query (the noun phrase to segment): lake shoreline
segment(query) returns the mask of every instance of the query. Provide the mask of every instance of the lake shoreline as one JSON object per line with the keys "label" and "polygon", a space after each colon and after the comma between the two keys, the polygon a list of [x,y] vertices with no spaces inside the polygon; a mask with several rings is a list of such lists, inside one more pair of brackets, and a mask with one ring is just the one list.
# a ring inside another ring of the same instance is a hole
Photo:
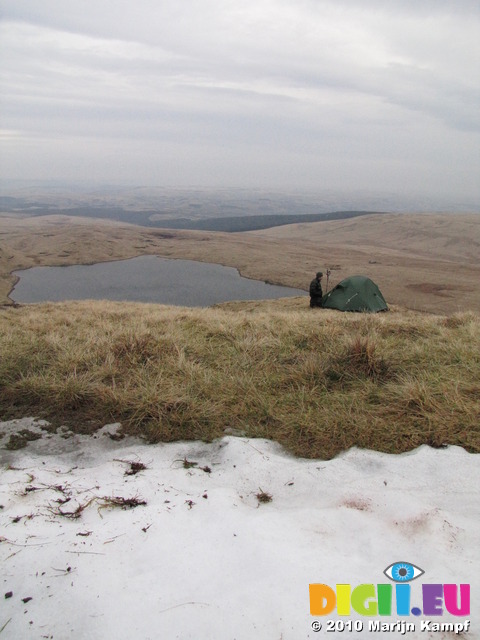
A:
{"label": "lake shoreline", "polygon": [[[270,281],[243,276],[237,267],[210,262],[160,256],[156,254],[146,254],[134,257],[69,265],[35,266],[10,272],[15,281],[7,296],[13,305],[88,299],[153,303],[199,307],[206,307],[225,302],[268,299],[306,295],[306,291]],[[72,286],[79,294],[72,297]],[[128,270],[123,267],[130,262]],[[89,269],[97,267],[96,273]],[[45,272],[50,280],[45,281]],[[58,295],[58,289],[64,292]]]}

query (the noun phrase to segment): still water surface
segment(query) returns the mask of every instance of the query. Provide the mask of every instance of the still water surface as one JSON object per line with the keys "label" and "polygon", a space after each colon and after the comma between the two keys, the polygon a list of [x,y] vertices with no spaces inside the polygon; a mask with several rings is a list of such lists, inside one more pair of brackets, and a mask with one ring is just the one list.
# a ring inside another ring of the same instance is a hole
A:
{"label": "still water surface", "polygon": [[217,303],[235,300],[254,300],[306,295],[302,290],[267,284],[263,282],[240,277],[236,269],[219,265],[186,260],[168,259],[155,256],[142,256],[128,260],[63,267],[38,267],[14,272],[20,278],[10,295],[11,300],[21,303],[91,299],[104,299],[118,301],[150,302],[195,307],[209,306]]}

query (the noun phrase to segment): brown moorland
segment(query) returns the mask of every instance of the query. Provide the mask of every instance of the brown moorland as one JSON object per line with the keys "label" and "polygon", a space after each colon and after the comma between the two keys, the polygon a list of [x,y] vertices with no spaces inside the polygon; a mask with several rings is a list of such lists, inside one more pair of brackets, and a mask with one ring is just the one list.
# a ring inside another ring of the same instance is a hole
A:
{"label": "brown moorland", "polygon": [[[479,269],[475,256],[478,228],[476,216],[454,216],[441,227],[442,215],[381,218],[297,226],[254,233],[229,234],[149,229],[122,224],[60,217],[28,218],[3,217],[0,240],[1,287],[4,302],[12,284],[12,270],[34,266],[85,263],[151,254],[235,265],[243,275],[305,288],[317,268],[332,267],[332,283],[350,274],[363,273],[377,280],[392,309],[386,314],[348,314],[308,308],[308,297],[252,302],[231,302],[207,310],[105,301],[5,306],[0,309],[0,418],[33,415],[51,420],[53,429],[62,424],[90,434],[107,422],[120,421],[124,432],[139,435],[152,442],[185,439],[213,439],[232,429],[250,436],[275,439],[299,456],[329,458],[354,445],[398,454],[425,443],[437,447],[453,443],[475,452],[480,451],[479,413],[480,371]],[[24,446],[30,435],[20,433],[5,445],[10,448]],[[382,233],[374,235],[376,225],[383,226]]]}
{"label": "brown moorland", "polygon": [[330,287],[349,275],[360,274],[371,277],[379,285],[389,304],[398,304],[412,309],[442,314],[469,310],[480,311],[480,214],[385,214],[345,220],[283,226],[256,232],[232,233],[185,231],[154,229],[114,222],[61,216],[29,217],[2,216],[0,236],[0,301],[6,303],[14,282],[13,271],[40,265],[63,265],[123,259],[146,254],[211,262],[236,267],[243,276],[306,289],[313,273],[320,269],[331,268]]}

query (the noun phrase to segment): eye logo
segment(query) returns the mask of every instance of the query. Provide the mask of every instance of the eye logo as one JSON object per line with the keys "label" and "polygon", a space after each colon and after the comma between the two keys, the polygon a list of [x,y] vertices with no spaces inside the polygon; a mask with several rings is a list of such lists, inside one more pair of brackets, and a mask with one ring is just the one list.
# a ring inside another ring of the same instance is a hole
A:
{"label": "eye logo", "polygon": [[[337,583],[335,589],[324,583],[309,583],[310,607],[310,614],[314,616],[326,616],[336,609],[338,616],[350,616],[352,610],[361,616],[391,616],[394,606],[397,616],[440,616],[447,614],[454,616],[470,616],[470,584],[438,583],[417,585],[421,594],[415,592],[414,597],[421,599],[421,607],[411,605],[412,587],[409,583],[425,573],[423,569],[409,562],[399,561],[391,564],[384,570],[384,575],[396,584],[381,584],[363,583],[355,586],[345,583]],[[415,630],[415,624],[401,621],[394,623],[402,627],[388,627],[389,623],[371,621],[368,629],[376,631],[399,631],[403,632]],[[422,630],[451,630],[450,623],[444,629],[440,623],[434,628],[424,627],[422,622]],[[408,629],[401,625],[412,625]]]}
{"label": "eye logo", "polygon": [[398,583],[404,583],[409,582],[419,577],[425,573],[422,569],[408,562],[395,562],[390,565],[384,570],[384,574],[391,580]]}

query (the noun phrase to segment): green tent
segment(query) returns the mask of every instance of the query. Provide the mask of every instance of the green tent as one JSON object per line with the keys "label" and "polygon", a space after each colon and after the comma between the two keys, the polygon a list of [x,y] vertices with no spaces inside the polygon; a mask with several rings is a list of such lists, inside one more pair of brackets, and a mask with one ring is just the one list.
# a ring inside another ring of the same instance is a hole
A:
{"label": "green tent", "polygon": [[322,298],[322,307],[344,311],[373,312],[386,311],[388,308],[385,300],[377,285],[370,278],[363,276],[352,276],[343,280]]}

